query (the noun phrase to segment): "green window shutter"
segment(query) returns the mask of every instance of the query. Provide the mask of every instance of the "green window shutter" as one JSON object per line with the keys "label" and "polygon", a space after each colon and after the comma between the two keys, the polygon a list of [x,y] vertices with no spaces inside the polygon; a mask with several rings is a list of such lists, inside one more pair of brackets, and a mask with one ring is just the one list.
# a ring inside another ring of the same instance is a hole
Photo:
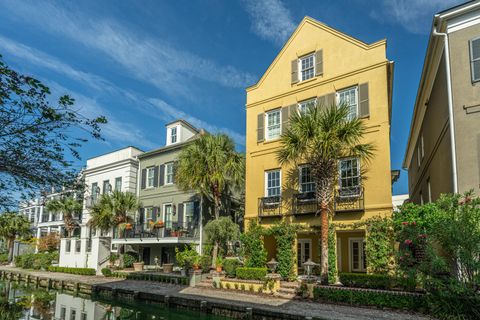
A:
{"label": "green window shutter", "polygon": [[146,187],[146,169],[142,169],[141,174],[141,189],[145,189]]}
{"label": "green window shutter", "polygon": [[299,81],[298,70],[298,59],[296,59],[291,61],[291,84],[294,84],[298,82]]}
{"label": "green window shutter", "polygon": [[288,107],[289,109],[289,115],[290,117],[297,112],[298,112],[298,104],[293,104]]}
{"label": "green window shutter", "polygon": [[154,181],[153,185],[154,187],[158,187],[159,170],[159,169],[158,165],[157,167],[156,165],[154,168]]}
{"label": "green window shutter", "polygon": [[164,178],[165,170],[165,164],[164,166],[163,164],[159,166],[159,185],[162,186],[164,185],[164,180],[165,176]]}
{"label": "green window shutter", "polygon": [[315,71],[315,75],[318,76],[323,75],[323,51],[322,49],[315,52],[315,66],[316,64]]}
{"label": "green window shutter", "polygon": [[264,133],[264,113],[260,113],[257,117],[257,142],[263,142],[265,134]]}
{"label": "green window shutter", "polygon": [[183,203],[179,203],[178,205],[177,216],[178,227],[183,228],[184,216],[184,205]]}
{"label": "green window shutter", "polygon": [[368,83],[364,83],[359,85],[359,118],[362,118],[369,117],[369,90]]}

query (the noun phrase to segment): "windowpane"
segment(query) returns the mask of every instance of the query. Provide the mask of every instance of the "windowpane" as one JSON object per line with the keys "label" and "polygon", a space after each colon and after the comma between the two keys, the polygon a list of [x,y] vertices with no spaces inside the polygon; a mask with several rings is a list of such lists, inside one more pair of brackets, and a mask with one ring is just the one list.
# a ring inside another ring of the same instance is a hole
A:
{"label": "windowpane", "polygon": [[171,142],[172,144],[177,142],[177,127],[173,127],[172,129],[171,127]]}
{"label": "windowpane", "polygon": [[471,44],[472,60],[480,59],[480,39],[475,39],[477,40],[473,40],[472,39]]}
{"label": "windowpane", "polygon": [[474,62],[473,63],[473,80],[475,81],[480,80],[480,59]]}
{"label": "windowpane", "polygon": [[281,133],[281,129],[280,110],[277,110],[269,112],[266,114],[267,120],[267,140],[273,139],[279,137]]}
{"label": "windowpane", "polygon": [[300,169],[300,192],[304,193],[305,192],[313,192],[315,188],[315,183],[313,182],[313,178],[311,174],[311,168],[308,166],[302,166]]}
{"label": "windowpane", "polygon": [[167,163],[165,166],[165,170],[166,184],[172,184],[173,182],[173,163]]}
{"label": "windowpane", "polygon": [[347,120],[351,120],[357,117],[358,112],[357,87],[353,87],[355,88],[351,88],[338,92],[338,101],[337,101],[339,105],[345,104],[348,108],[349,112],[347,116]]}
{"label": "windowpane", "polygon": [[308,56],[300,59],[301,81],[306,80],[307,80],[314,77],[314,55],[310,55]]}
{"label": "windowpane", "polygon": [[309,100],[304,101],[300,103],[299,104],[299,110],[300,114],[306,114],[309,108],[317,106],[316,105],[316,99],[311,99]]}
{"label": "windowpane", "polygon": [[122,177],[117,177],[115,180],[115,190],[117,191],[121,191],[122,183]]}
{"label": "windowpane", "polygon": [[165,219],[164,223],[166,228],[171,229],[173,224],[172,221],[172,212],[173,214],[172,205],[170,204],[166,205],[165,206],[165,211],[164,213]]}
{"label": "windowpane", "polygon": [[360,192],[356,189],[360,184],[360,178],[359,161],[355,158],[340,160],[340,189],[351,189],[352,192]]}
{"label": "windowpane", "polygon": [[271,171],[267,172],[267,196],[269,197],[276,196],[280,196],[281,191],[280,182],[280,171],[278,170],[274,170],[276,171]]}
{"label": "windowpane", "polygon": [[152,166],[151,168],[147,168],[147,187],[153,187],[154,185],[154,169]]}
{"label": "windowpane", "polygon": [[184,202],[185,217],[185,221],[187,225],[191,225],[193,223],[194,209],[194,202],[186,202],[185,204]]}

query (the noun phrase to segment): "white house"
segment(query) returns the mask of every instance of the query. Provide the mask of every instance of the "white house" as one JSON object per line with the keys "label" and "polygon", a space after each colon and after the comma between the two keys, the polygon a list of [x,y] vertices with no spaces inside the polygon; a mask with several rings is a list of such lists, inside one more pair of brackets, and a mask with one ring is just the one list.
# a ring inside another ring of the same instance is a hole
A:
{"label": "white house", "polygon": [[100,197],[101,194],[115,190],[136,193],[138,169],[138,161],[137,156],[144,152],[134,147],[127,147],[122,149],[93,158],[87,160],[86,168],[83,172],[86,189],[84,197],[84,203],[80,234],[78,237],[66,238],[61,238],[60,254],[59,265],[65,267],[94,268],[99,272],[107,263],[111,251],[117,249],[112,247],[110,234],[91,229],[88,225],[90,218],[90,209]]}

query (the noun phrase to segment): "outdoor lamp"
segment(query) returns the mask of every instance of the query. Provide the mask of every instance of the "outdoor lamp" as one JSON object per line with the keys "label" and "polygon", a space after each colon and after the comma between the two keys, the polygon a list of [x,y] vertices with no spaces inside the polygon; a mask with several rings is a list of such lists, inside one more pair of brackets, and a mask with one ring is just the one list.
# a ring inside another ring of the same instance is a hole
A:
{"label": "outdoor lamp", "polygon": [[278,263],[273,257],[268,263],[267,261],[267,265],[271,272],[271,273],[275,273],[276,269],[278,265]]}
{"label": "outdoor lamp", "polygon": [[313,270],[313,269],[316,265],[316,263],[312,262],[311,259],[308,259],[303,265],[306,271],[308,276],[310,276]]}

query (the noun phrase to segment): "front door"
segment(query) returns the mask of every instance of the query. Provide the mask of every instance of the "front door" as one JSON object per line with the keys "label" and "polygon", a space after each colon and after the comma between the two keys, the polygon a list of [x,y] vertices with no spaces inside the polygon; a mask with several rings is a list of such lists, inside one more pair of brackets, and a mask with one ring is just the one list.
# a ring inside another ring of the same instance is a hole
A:
{"label": "front door", "polygon": [[351,272],[366,272],[366,267],[365,244],[365,240],[362,238],[350,238],[350,251],[349,255],[350,261],[350,266]]}
{"label": "front door", "polygon": [[311,250],[312,244],[311,239],[298,239],[297,242],[297,267],[300,269],[304,268],[303,267],[303,263],[307,261],[309,259],[311,259]]}
{"label": "front door", "polygon": [[144,247],[143,250],[142,259],[145,265],[150,265],[150,247]]}

